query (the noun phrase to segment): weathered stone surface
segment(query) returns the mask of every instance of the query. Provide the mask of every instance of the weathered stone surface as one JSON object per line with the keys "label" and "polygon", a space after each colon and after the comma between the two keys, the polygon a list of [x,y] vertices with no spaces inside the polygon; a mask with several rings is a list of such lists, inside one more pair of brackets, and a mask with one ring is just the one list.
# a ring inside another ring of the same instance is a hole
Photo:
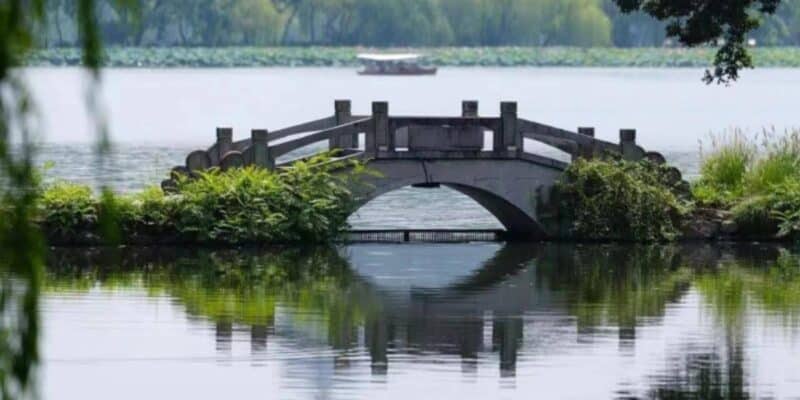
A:
{"label": "weathered stone surface", "polygon": [[730,220],[726,220],[721,223],[720,232],[725,235],[732,235],[737,233],[739,228],[738,229],[738,224],[734,221]]}
{"label": "weathered stone surface", "polygon": [[720,222],[706,219],[694,219],[687,222],[683,228],[682,233],[683,239],[694,240],[710,240],[716,238],[720,232]]}
{"label": "weathered stone surface", "polygon": [[667,164],[666,163],[666,159],[661,153],[655,152],[648,152],[645,154],[645,158],[656,164],[661,165]]}
{"label": "weathered stone surface", "polygon": [[237,151],[230,151],[224,155],[221,161],[220,166],[221,170],[227,170],[233,168],[239,168],[245,165],[245,161],[244,157],[242,153]]}
{"label": "weathered stone surface", "polygon": [[202,150],[198,150],[191,153],[187,156],[186,162],[186,166],[191,172],[197,171],[201,171],[207,169],[211,167],[211,160],[207,152]]}
{"label": "weathered stone surface", "polygon": [[484,134],[482,129],[475,129],[471,127],[437,127],[412,125],[408,127],[408,147],[410,151],[425,151],[429,150],[444,151],[464,151],[466,150],[479,151],[483,148]]}
{"label": "weathered stone surface", "polygon": [[177,193],[178,191],[178,187],[176,181],[172,179],[166,179],[161,182],[161,187],[164,192],[168,194]]}
{"label": "weathered stone surface", "polygon": [[174,180],[181,178],[179,177],[184,177],[189,175],[191,171],[186,167],[184,166],[176,166],[171,170],[170,174],[170,178]]}
{"label": "weathered stone surface", "polygon": [[551,168],[526,161],[513,159],[503,160],[479,160],[475,159],[453,160],[389,160],[377,159],[369,162],[367,167],[380,174],[373,177],[366,177],[363,183],[364,189],[356,193],[360,203],[363,204],[383,194],[408,186],[423,184],[440,184],[456,190],[472,198],[496,217],[508,230],[513,236],[531,238],[543,238],[548,236],[538,220],[537,211],[540,193],[547,192],[562,172],[559,168]]}

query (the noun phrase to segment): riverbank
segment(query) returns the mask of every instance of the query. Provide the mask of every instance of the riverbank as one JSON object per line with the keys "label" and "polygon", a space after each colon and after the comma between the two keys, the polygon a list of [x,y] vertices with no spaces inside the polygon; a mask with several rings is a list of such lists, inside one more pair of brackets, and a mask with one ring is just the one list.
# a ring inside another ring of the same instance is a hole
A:
{"label": "riverbank", "polygon": [[[695,68],[708,67],[713,59],[716,48],[586,48],[564,47],[463,47],[374,49],[357,47],[226,47],[222,48],[188,47],[141,48],[137,47],[110,47],[105,50],[105,65],[109,67],[132,68],[142,67],[151,68],[186,67],[205,68],[245,67],[318,67],[322,66],[341,67],[359,65],[356,54],[364,52],[411,52],[425,54],[430,65],[443,66],[474,67],[480,66],[517,67],[523,66],[536,67],[668,67]],[[772,48],[753,48],[752,53],[756,67],[775,67],[800,68],[800,47],[777,47]],[[77,66],[81,64],[80,50],[73,48],[54,48],[35,51],[27,61],[27,66]]]}

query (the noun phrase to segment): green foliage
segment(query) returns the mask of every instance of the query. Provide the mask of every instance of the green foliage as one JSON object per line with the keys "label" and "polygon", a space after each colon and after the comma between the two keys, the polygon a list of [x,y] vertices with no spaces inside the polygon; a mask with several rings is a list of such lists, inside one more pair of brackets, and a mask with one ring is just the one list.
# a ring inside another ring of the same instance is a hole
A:
{"label": "green foliage", "polygon": [[46,230],[65,237],[77,234],[96,224],[98,220],[98,205],[91,189],[87,186],[63,182],[59,182],[44,190],[41,199],[42,219],[43,225]]}
{"label": "green foliage", "polygon": [[772,210],[771,216],[779,222],[779,236],[788,236],[800,233],[800,180],[792,180],[784,180],[782,183],[773,187],[772,198],[774,199],[774,203],[770,209]]}
{"label": "green foliage", "polygon": [[[45,231],[53,240],[62,241],[98,233],[111,242],[148,238],[155,241],[171,241],[201,243],[248,243],[325,242],[337,236],[346,226],[346,221],[355,204],[350,188],[358,184],[358,177],[365,172],[361,164],[349,165],[351,173],[335,174],[334,169],[345,167],[338,163],[331,163],[328,156],[318,156],[274,172],[256,168],[233,169],[228,171],[211,170],[193,178],[184,178],[178,181],[178,195],[164,195],[159,188],[151,188],[129,196],[115,196],[107,192],[97,199],[87,186],[60,183],[46,189],[42,197],[40,214]],[[103,231],[103,214],[109,215],[106,219],[114,222],[119,232]]]}
{"label": "green foliage", "polygon": [[675,38],[685,45],[692,46],[714,43],[720,39],[724,40],[715,57],[713,71],[707,71],[704,80],[708,83],[716,82],[725,83],[736,80],[741,69],[753,66],[752,59],[747,49],[747,35],[759,27],[761,22],[758,16],[774,14],[781,0],[708,0],[700,3],[688,2],[676,2],[672,0],[614,0],[623,12],[643,11],[658,19],[666,22],[667,35]]}
{"label": "green foliage", "polygon": [[773,196],[760,195],[762,196],[756,196],[748,197],[738,201],[731,210],[735,221],[740,231],[751,236],[767,236],[775,234],[778,230],[776,221],[772,214]]}
{"label": "green foliage", "polygon": [[647,161],[633,162],[612,159],[596,160],[578,159],[572,163],[556,186],[557,198],[561,205],[561,210],[572,223],[573,234],[581,238],[606,240],[610,239],[634,241],[649,241],[672,240],[677,238],[682,219],[690,210],[688,202],[680,198],[669,179],[669,171],[666,167],[657,165]]}
{"label": "green foliage", "polygon": [[749,194],[764,194],[770,192],[774,185],[779,185],[790,179],[800,179],[800,135],[800,131],[794,131],[778,137],[772,132],[766,132],[762,133],[761,156],[755,159],[744,180],[745,192]]}

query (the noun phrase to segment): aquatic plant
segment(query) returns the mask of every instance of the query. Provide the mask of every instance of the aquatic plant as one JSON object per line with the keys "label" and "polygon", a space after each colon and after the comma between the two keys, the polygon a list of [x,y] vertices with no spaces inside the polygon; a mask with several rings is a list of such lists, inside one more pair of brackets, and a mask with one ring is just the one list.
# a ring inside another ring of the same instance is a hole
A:
{"label": "aquatic plant", "polygon": [[[545,47],[451,47],[378,49],[378,51],[409,51],[425,53],[430,63],[440,66],[494,66],[517,67],[522,66],[579,67],[708,67],[714,59],[714,48],[617,48]],[[104,59],[105,65],[115,67],[272,67],[319,66],[354,66],[358,64],[356,53],[371,50],[357,47],[311,47],[110,47],[105,50]],[[791,47],[752,48],[755,64],[760,67],[800,67],[800,49]],[[39,66],[81,66],[80,50],[69,48],[49,48],[39,50],[31,54],[27,60],[28,65]]]}
{"label": "aquatic plant", "polygon": [[607,158],[594,160],[578,159],[573,162],[556,185],[555,192],[561,215],[571,222],[572,234],[583,239],[642,241],[674,240],[678,237],[683,217],[688,214],[691,208],[689,202],[683,199],[675,183],[669,179],[670,173],[669,168],[646,161],[634,162]]}

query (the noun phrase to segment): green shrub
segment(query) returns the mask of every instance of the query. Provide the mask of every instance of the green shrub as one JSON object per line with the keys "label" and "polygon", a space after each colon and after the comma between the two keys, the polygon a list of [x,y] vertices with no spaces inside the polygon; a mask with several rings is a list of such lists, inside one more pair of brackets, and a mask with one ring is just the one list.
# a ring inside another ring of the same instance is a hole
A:
{"label": "green shrub", "polygon": [[583,239],[609,239],[639,241],[649,241],[672,240],[678,237],[682,218],[691,210],[688,202],[680,198],[671,182],[669,168],[646,161],[634,162],[618,160],[590,160],[579,159],[572,163],[556,186],[556,192],[562,215],[572,222],[572,234]]}
{"label": "green shrub", "polygon": [[41,196],[40,205],[41,213],[40,220],[45,230],[61,236],[71,236],[94,226],[98,220],[98,205],[91,188],[85,185],[81,185],[64,182],[59,182],[46,188]]}
{"label": "green shrub", "polygon": [[335,174],[334,170],[344,166],[340,163],[332,163],[327,155],[295,163],[289,168],[272,171],[251,167],[226,171],[211,170],[192,178],[184,177],[178,181],[178,194],[166,195],[158,188],[149,188],[133,195],[117,196],[105,191],[98,199],[89,187],[62,183],[47,188],[43,193],[40,208],[42,224],[49,236],[69,240],[70,236],[83,233],[96,233],[114,243],[133,236],[159,238],[198,243],[217,242],[227,243],[280,242],[323,242],[335,237],[346,227],[346,221],[356,202],[349,188],[358,183],[360,175],[367,172],[362,164],[354,163],[348,173]]}

